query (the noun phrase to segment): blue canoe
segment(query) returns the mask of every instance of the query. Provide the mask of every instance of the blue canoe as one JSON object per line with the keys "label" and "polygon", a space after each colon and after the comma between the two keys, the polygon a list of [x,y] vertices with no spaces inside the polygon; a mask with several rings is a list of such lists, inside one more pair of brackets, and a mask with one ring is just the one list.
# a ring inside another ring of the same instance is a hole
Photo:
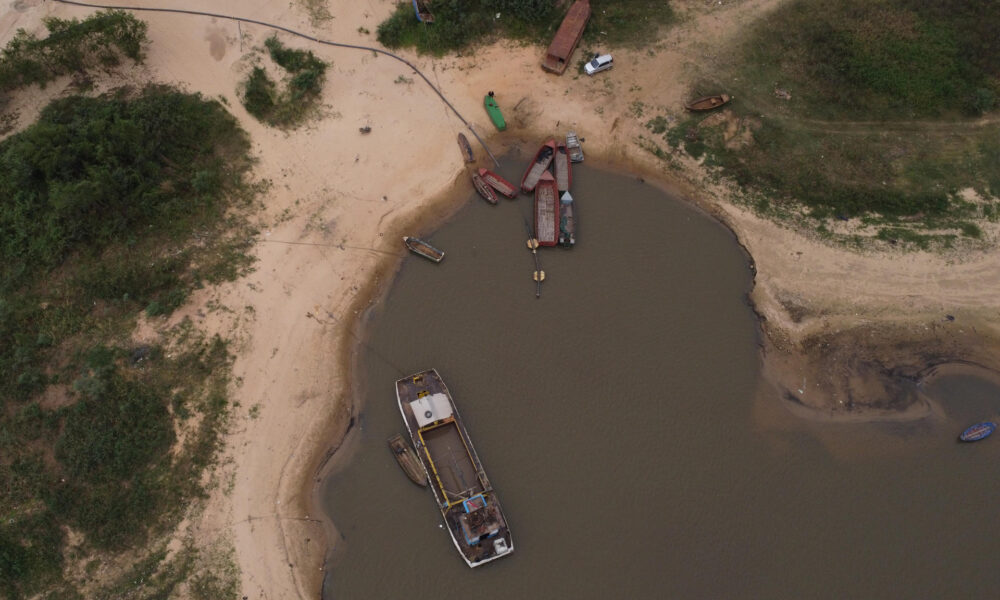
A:
{"label": "blue canoe", "polygon": [[434,23],[434,18],[427,7],[424,0],[412,0],[418,21],[425,23]]}
{"label": "blue canoe", "polygon": [[966,429],[959,437],[960,441],[967,442],[971,442],[981,440],[993,433],[997,426],[997,424],[992,422],[981,422],[983,423],[978,423]]}

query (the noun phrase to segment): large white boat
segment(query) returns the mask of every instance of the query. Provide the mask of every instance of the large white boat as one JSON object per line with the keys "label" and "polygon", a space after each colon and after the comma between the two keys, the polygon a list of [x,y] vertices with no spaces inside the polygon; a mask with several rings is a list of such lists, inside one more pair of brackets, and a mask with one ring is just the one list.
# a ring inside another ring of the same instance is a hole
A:
{"label": "large white boat", "polygon": [[475,451],[449,391],[436,371],[432,369],[396,381],[396,388],[399,407],[421,463],[427,474],[442,517],[456,547],[469,566],[476,567],[511,553],[513,549],[511,534],[495,492]]}

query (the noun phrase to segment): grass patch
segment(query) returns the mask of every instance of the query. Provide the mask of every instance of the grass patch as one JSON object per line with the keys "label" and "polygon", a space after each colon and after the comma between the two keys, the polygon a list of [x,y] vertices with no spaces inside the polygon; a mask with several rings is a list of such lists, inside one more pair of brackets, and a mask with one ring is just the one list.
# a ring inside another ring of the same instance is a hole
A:
{"label": "grass patch", "polygon": [[248,246],[254,233],[247,221],[253,191],[244,179],[250,166],[248,137],[219,103],[162,86],[152,86],[138,92],[122,91],[97,98],[75,96],[56,100],[42,110],[38,122],[0,143],[0,335],[0,491],[0,596],[16,599],[58,589],[57,597],[82,597],[62,575],[67,528],[83,535],[82,552],[129,552],[172,525],[191,499],[202,495],[201,474],[213,459],[227,416],[230,355],[223,339],[202,337],[186,322],[158,344],[137,347],[129,338],[142,311],[169,314],[197,287],[235,277],[249,268]]}
{"label": "grass patch", "polygon": [[[461,2],[452,0],[431,3],[431,9],[435,17],[433,25],[417,22],[412,2],[401,2],[391,16],[378,26],[377,35],[379,42],[390,48],[412,47],[423,53],[439,55],[449,52],[462,50],[481,41],[502,37],[547,45],[558,28],[568,8],[560,9],[550,0],[468,0]],[[675,14],[666,0],[596,0],[591,2],[592,16],[583,36],[588,42],[636,47],[653,42],[661,26],[674,23]]]}
{"label": "grass patch", "polygon": [[143,58],[143,48],[148,42],[146,35],[147,24],[124,11],[109,10],[96,13],[82,21],[75,19],[66,20],[50,17],[43,20],[49,35],[42,40],[20,28],[0,54],[0,91],[8,92],[32,84],[44,85],[59,76],[70,73],[81,73],[96,66],[108,67],[119,64],[123,56],[139,63]]}
{"label": "grass patch", "polygon": [[309,51],[289,49],[282,44],[275,35],[265,40],[265,46],[272,61],[287,73],[281,89],[267,74],[266,70],[259,66],[254,67],[242,85],[242,103],[249,113],[262,122],[273,126],[291,128],[301,125],[316,109],[321,98],[322,87],[328,65]]}

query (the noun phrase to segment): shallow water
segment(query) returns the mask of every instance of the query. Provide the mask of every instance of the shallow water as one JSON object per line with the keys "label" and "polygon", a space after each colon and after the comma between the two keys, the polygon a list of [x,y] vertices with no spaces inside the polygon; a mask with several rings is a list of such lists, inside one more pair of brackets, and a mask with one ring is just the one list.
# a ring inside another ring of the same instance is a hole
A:
{"label": "shallow water", "polygon": [[[448,254],[439,266],[411,255],[371,320],[358,374],[364,385],[358,424],[346,444],[341,466],[324,481],[323,503],[342,534],[328,566],[327,598],[545,598],[952,597],[992,586],[1000,542],[997,515],[999,439],[972,445],[955,444],[959,423],[1000,409],[995,388],[962,405],[954,399],[971,395],[942,378],[926,391],[954,408],[918,423],[843,425],[802,422],[773,400],[759,400],[758,328],[744,298],[752,282],[747,260],[730,233],[698,211],[633,178],[578,167],[573,183],[580,223],[577,248],[541,250],[546,279],[540,299],[535,299],[523,217],[531,215],[528,196],[493,207],[475,198],[429,240]],[[430,492],[412,485],[399,469],[384,442],[391,433],[405,432],[394,394],[395,379],[434,366],[448,384],[512,526],[515,554],[474,570],[465,566],[443,528]],[[508,159],[503,174],[516,183],[526,159]]]}

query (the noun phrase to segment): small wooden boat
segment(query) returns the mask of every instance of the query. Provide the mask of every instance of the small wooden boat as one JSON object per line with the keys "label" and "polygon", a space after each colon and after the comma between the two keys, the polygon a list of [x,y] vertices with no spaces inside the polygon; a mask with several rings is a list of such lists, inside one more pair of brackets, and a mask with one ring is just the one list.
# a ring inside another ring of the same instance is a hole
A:
{"label": "small wooden boat", "polygon": [[479,168],[478,173],[483,180],[495,190],[501,194],[509,198],[515,198],[518,192],[517,187],[499,175],[485,168]]}
{"label": "small wooden boat", "polygon": [[532,160],[522,179],[521,188],[525,193],[529,193],[533,191],[543,173],[546,172],[554,157],[556,146],[554,140],[550,139],[543,144]]}
{"label": "small wooden boat", "polygon": [[478,173],[473,173],[471,176],[474,186],[478,193],[488,202],[495,205],[498,200],[496,192],[492,187],[488,185]]}
{"label": "small wooden boat", "polygon": [[465,162],[468,163],[475,162],[475,155],[468,140],[463,133],[459,133],[457,137],[460,149]]}
{"label": "small wooden boat", "polygon": [[403,236],[404,245],[411,251],[436,263],[440,263],[444,256],[444,252],[434,247],[428,243],[418,238],[407,236]]}
{"label": "small wooden boat", "polygon": [[685,105],[685,108],[691,111],[705,111],[714,109],[727,103],[732,99],[728,94],[721,94],[719,95],[707,96],[693,100]]}
{"label": "small wooden boat", "polygon": [[966,429],[959,437],[960,441],[967,442],[972,442],[981,440],[993,433],[997,426],[997,424],[992,422],[981,422],[983,423],[978,423]]}
{"label": "small wooden boat", "polygon": [[559,192],[569,191],[572,180],[572,175],[570,161],[567,152],[567,145],[561,141],[556,144],[556,150],[554,155],[553,166],[554,175]]}
{"label": "small wooden boat", "polygon": [[484,105],[491,120],[499,131],[503,131],[507,128],[505,120],[499,107],[494,98],[493,92],[491,92],[484,97]]}
{"label": "small wooden boat", "polygon": [[574,212],[574,200],[568,191],[563,193],[560,200],[559,221],[559,237],[558,241],[559,245],[566,247],[572,247],[575,243],[575,234],[576,224]]}
{"label": "small wooden boat", "polygon": [[535,234],[539,246],[554,246],[558,243],[559,213],[559,204],[557,186],[554,178],[550,172],[546,170],[542,174],[535,188],[534,218]]}
{"label": "small wooden boat", "polygon": [[584,154],[579,139],[574,131],[567,132],[566,144],[571,162],[583,162],[584,158]]}
{"label": "small wooden boat", "polygon": [[410,446],[405,441],[401,434],[396,433],[388,439],[388,444],[402,470],[415,484],[425,487],[427,486],[427,476],[416,455]]}
{"label": "small wooden boat", "polygon": [[434,18],[429,9],[425,0],[412,0],[417,19],[419,21],[425,23],[434,23]]}

